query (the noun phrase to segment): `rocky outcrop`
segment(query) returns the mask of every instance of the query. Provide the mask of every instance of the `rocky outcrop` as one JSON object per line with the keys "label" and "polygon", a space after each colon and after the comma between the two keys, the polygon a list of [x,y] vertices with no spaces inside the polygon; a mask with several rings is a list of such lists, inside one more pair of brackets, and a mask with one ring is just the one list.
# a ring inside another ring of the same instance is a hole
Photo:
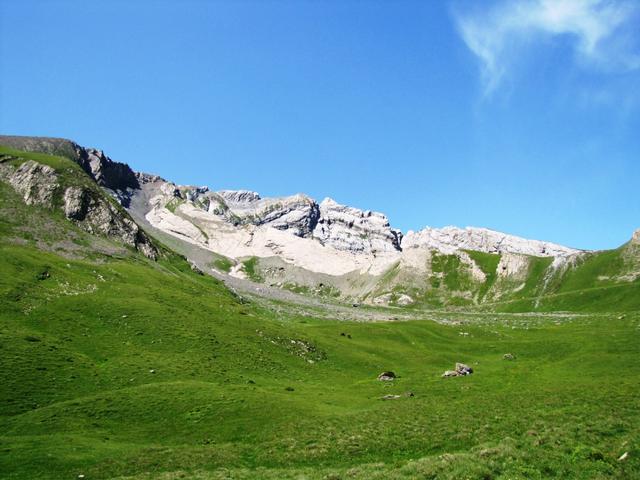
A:
{"label": "rocky outcrop", "polygon": [[96,182],[100,186],[116,191],[123,191],[129,188],[139,188],[139,182],[134,172],[127,164],[113,161],[100,150],[89,148],[84,148],[76,145],[77,156],[76,161]]}
{"label": "rocky outcrop", "polygon": [[243,206],[254,205],[261,200],[260,195],[256,192],[245,190],[223,190],[216,193],[228,204],[231,204],[237,207],[243,208]]}
{"label": "rocky outcrop", "polygon": [[32,152],[37,152],[66,157],[77,163],[101,186],[114,191],[124,191],[129,188],[139,188],[139,183],[135,173],[127,164],[113,161],[100,150],[83,147],[67,139],[40,137],[6,136],[0,135],[0,144],[8,146],[17,150]]}
{"label": "rocky outcrop", "polygon": [[6,165],[1,165],[0,172],[0,177],[9,183],[28,205],[35,205],[50,208],[61,208],[67,218],[89,233],[98,233],[117,240],[138,250],[149,258],[156,259],[158,253],[150,240],[126,212],[114,205],[108,198],[97,191],[81,185],[64,186],[54,168],[28,159],[16,168]]}
{"label": "rocky outcrop", "polygon": [[409,231],[402,240],[402,249],[422,247],[441,251],[449,254],[462,249],[479,251],[489,253],[516,253],[537,256],[557,256],[578,253],[578,250],[548,242],[527,239],[482,228],[471,227],[461,228],[451,226],[438,229],[428,227],[417,232]]}
{"label": "rocky outcrop", "polygon": [[461,363],[455,363],[455,370],[448,370],[443,373],[442,376],[444,378],[450,377],[465,376],[469,375],[473,373],[473,368],[465,364]]}
{"label": "rocky outcrop", "polygon": [[399,251],[402,234],[397,230],[391,228],[388,219],[384,214],[367,210],[365,211],[339,204],[330,198],[326,198],[319,206],[320,218],[312,236],[321,242],[338,250],[344,250],[356,253],[371,253]]}
{"label": "rocky outcrop", "polygon": [[53,207],[56,191],[61,187],[54,169],[52,167],[32,161],[25,161],[14,171],[9,167],[4,167],[3,172],[8,182],[23,198],[26,204],[31,205],[39,205],[49,207]]}
{"label": "rocky outcrop", "polygon": [[64,208],[65,216],[69,219],[79,221],[83,220],[86,216],[88,207],[88,196],[86,191],[79,187],[68,187],[64,194]]}
{"label": "rocky outcrop", "polygon": [[222,191],[217,193],[227,207],[225,215],[233,221],[237,221],[243,224],[263,225],[282,230],[286,230],[300,237],[308,237],[313,231],[317,224],[319,216],[319,211],[317,203],[306,195],[300,194],[286,197],[262,199],[256,192],[240,191]]}
{"label": "rocky outcrop", "polygon": [[319,215],[318,206],[314,200],[302,194],[285,197],[269,198],[262,198],[255,192],[243,190],[225,190],[217,192],[210,191],[207,187],[175,186],[173,196],[191,203],[210,214],[220,218],[235,226],[249,225],[270,227],[280,230],[286,230],[299,237],[306,237],[310,235],[317,223]]}
{"label": "rocky outcrop", "polygon": [[509,277],[513,279],[523,279],[526,277],[530,264],[527,256],[520,254],[516,254],[508,252],[503,252],[497,266],[497,273],[498,277]]}
{"label": "rocky outcrop", "polygon": [[64,195],[64,207],[65,216],[90,233],[98,233],[118,240],[125,244],[135,248],[149,258],[156,260],[158,253],[150,240],[137,224],[108,200],[95,192],[78,186],[71,186],[66,189]]}
{"label": "rocky outcrop", "polygon": [[158,175],[145,173],[141,172],[134,172],[137,180],[140,185],[151,183],[160,182],[168,183],[167,181]]}
{"label": "rocky outcrop", "polygon": [[413,298],[408,295],[402,293],[398,294],[389,292],[382,295],[378,296],[373,299],[373,304],[378,305],[388,305],[393,304],[401,306],[406,306],[414,303]]}
{"label": "rocky outcrop", "polygon": [[397,376],[396,375],[393,371],[386,371],[381,373],[377,376],[377,380],[382,381],[391,381],[395,380]]}
{"label": "rocky outcrop", "polygon": [[270,227],[278,230],[287,231],[299,237],[316,239],[321,244],[331,248],[356,254],[374,254],[382,252],[399,252],[402,235],[398,230],[392,229],[386,216],[380,213],[361,210],[339,204],[328,198],[319,204],[308,196],[300,194],[285,197],[263,198],[256,192],[244,190],[226,190],[214,192],[205,187],[174,186],[172,194],[164,200],[168,202],[173,196],[189,202],[212,215],[223,218],[229,223],[236,226],[249,225]]}

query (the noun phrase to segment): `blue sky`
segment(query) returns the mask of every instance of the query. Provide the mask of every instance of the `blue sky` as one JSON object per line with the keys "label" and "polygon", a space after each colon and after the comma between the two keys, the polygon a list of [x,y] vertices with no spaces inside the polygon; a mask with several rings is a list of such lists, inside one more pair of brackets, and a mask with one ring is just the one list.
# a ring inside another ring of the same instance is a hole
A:
{"label": "blue sky", "polygon": [[3,0],[0,4],[0,132],[7,134],[60,136],[103,149],[111,158],[180,183],[256,190],[266,197],[304,192],[319,200],[329,195],[339,202],[387,213],[393,226],[404,230],[443,225],[480,226],[583,248],[610,248],[625,242],[640,224],[640,3],[632,1],[565,0],[457,1],[141,1],[54,1]]}

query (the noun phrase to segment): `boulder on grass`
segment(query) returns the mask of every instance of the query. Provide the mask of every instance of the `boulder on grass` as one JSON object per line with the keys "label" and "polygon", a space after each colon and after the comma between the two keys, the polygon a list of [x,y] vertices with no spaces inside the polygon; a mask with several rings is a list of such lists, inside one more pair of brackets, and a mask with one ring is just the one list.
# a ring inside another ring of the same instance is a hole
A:
{"label": "boulder on grass", "polygon": [[455,370],[461,375],[468,375],[473,373],[473,369],[467,365],[462,363],[456,363]]}
{"label": "boulder on grass", "polygon": [[385,371],[378,375],[377,379],[380,381],[392,381],[396,378],[396,374],[394,372],[390,371]]}
{"label": "boulder on grass", "polygon": [[390,394],[382,397],[382,400],[393,400],[401,398],[401,396],[400,395],[396,395]]}
{"label": "boulder on grass", "polygon": [[450,377],[464,376],[469,375],[473,373],[473,369],[469,366],[465,364],[461,363],[455,363],[455,370],[449,370],[445,371],[442,375],[443,378]]}

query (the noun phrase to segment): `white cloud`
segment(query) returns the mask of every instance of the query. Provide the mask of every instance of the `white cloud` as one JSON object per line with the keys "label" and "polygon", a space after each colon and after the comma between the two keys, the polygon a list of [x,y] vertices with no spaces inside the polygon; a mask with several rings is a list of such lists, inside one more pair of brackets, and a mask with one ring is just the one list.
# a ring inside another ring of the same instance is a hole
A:
{"label": "white cloud", "polygon": [[455,14],[459,31],[467,46],[480,59],[486,95],[492,93],[500,84],[517,58],[522,56],[535,42],[569,35],[578,60],[585,65],[598,69],[621,71],[640,69],[640,54],[635,44],[637,25],[632,24],[637,14],[640,3],[620,0],[512,0],[501,2],[488,11],[462,12]]}

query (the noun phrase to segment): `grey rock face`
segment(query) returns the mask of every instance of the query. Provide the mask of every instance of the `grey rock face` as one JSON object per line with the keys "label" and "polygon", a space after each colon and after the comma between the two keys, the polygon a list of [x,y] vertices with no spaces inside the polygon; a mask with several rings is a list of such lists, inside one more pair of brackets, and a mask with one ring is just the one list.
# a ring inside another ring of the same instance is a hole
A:
{"label": "grey rock face", "polygon": [[104,197],[95,192],[80,186],[68,186],[62,195],[60,180],[54,169],[48,166],[30,160],[24,162],[17,168],[2,165],[0,169],[0,176],[9,183],[28,205],[37,205],[50,208],[62,208],[67,218],[86,231],[93,233],[99,233],[118,240],[137,249],[150,259],[157,259],[157,251],[150,240],[132,219],[131,220],[126,212],[121,211]]}
{"label": "grey rock face", "polygon": [[223,190],[217,192],[219,196],[223,198],[226,203],[242,208],[245,207],[249,204],[253,204],[257,202],[261,199],[260,195],[256,192],[244,190]]}
{"label": "grey rock face", "polygon": [[[281,230],[286,230],[299,237],[316,239],[325,246],[329,246],[337,250],[347,251],[355,254],[400,251],[401,232],[390,227],[387,217],[380,213],[361,210],[339,204],[330,199],[326,199],[320,204],[304,194],[298,194],[286,197],[263,198],[256,192],[245,190],[227,190],[212,192],[206,187],[187,187],[174,185],[176,196],[212,214],[223,218],[230,223],[237,226],[245,225],[266,226]],[[154,182],[158,179],[139,175],[143,182]]]}
{"label": "grey rock face", "polygon": [[244,224],[264,225],[281,230],[287,230],[298,236],[303,237],[309,236],[317,223],[319,215],[318,207],[314,200],[305,195],[299,194],[287,197],[262,199],[254,192],[239,191],[235,192],[224,191],[218,194],[224,199],[228,209],[226,213],[227,217]]}
{"label": "grey rock face", "polygon": [[137,180],[139,184],[143,184],[159,182],[167,182],[163,178],[158,175],[145,173],[141,172],[134,172]]}
{"label": "grey rock face", "polygon": [[128,188],[139,188],[139,182],[133,170],[126,164],[113,161],[100,150],[89,148],[86,149],[76,145],[77,149],[77,161],[82,168],[95,180],[97,184],[104,187],[115,191],[124,190]]}
{"label": "grey rock face", "polygon": [[457,250],[463,249],[479,251],[490,253],[516,253],[537,256],[558,256],[578,253],[578,250],[548,242],[527,239],[482,228],[469,227],[465,228],[451,227],[446,227],[438,229],[428,227],[417,232],[407,232],[402,241],[402,249],[421,247],[438,250],[447,253],[452,253]]}
{"label": "grey rock face", "polygon": [[12,172],[8,171],[8,181],[13,188],[20,194],[28,205],[40,205],[52,208],[56,192],[60,187],[57,176],[54,169],[48,166],[32,161],[26,161],[19,166],[16,170]]}
{"label": "grey rock face", "polygon": [[217,192],[212,192],[206,187],[186,187],[180,186],[175,188],[179,197],[190,202],[213,215],[221,216],[233,225],[263,225],[282,230],[287,230],[296,235],[302,237],[309,236],[315,227],[319,216],[318,206],[315,201],[305,195],[299,194],[287,197],[271,198],[262,198],[255,192],[243,190],[225,190]]}
{"label": "grey rock face", "polygon": [[66,189],[64,196],[64,211],[67,218],[74,220],[82,220],[86,217],[88,205],[87,196],[85,190],[79,187],[70,187]]}
{"label": "grey rock face", "polygon": [[98,233],[119,240],[125,244],[135,248],[149,258],[156,260],[158,253],[150,240],[137,224],[110,202],[104,198],[88,190],[78,187],[70,187],[65,190],[64,199],[64,209],[66,217],[74,221],[82,228],[90,233]]}
{"label": "grey rock face", "polygon": [[401,233],[391,228],[387,217],[381,213],[363,210],[338,204],[330,198],[326,198],[319,206],[320,216],[317,227],[313,230],[313,237],[319,240],[324,244],[339,250],[344,250],[356,253],[372,253],[396,251],[400,250]]}

